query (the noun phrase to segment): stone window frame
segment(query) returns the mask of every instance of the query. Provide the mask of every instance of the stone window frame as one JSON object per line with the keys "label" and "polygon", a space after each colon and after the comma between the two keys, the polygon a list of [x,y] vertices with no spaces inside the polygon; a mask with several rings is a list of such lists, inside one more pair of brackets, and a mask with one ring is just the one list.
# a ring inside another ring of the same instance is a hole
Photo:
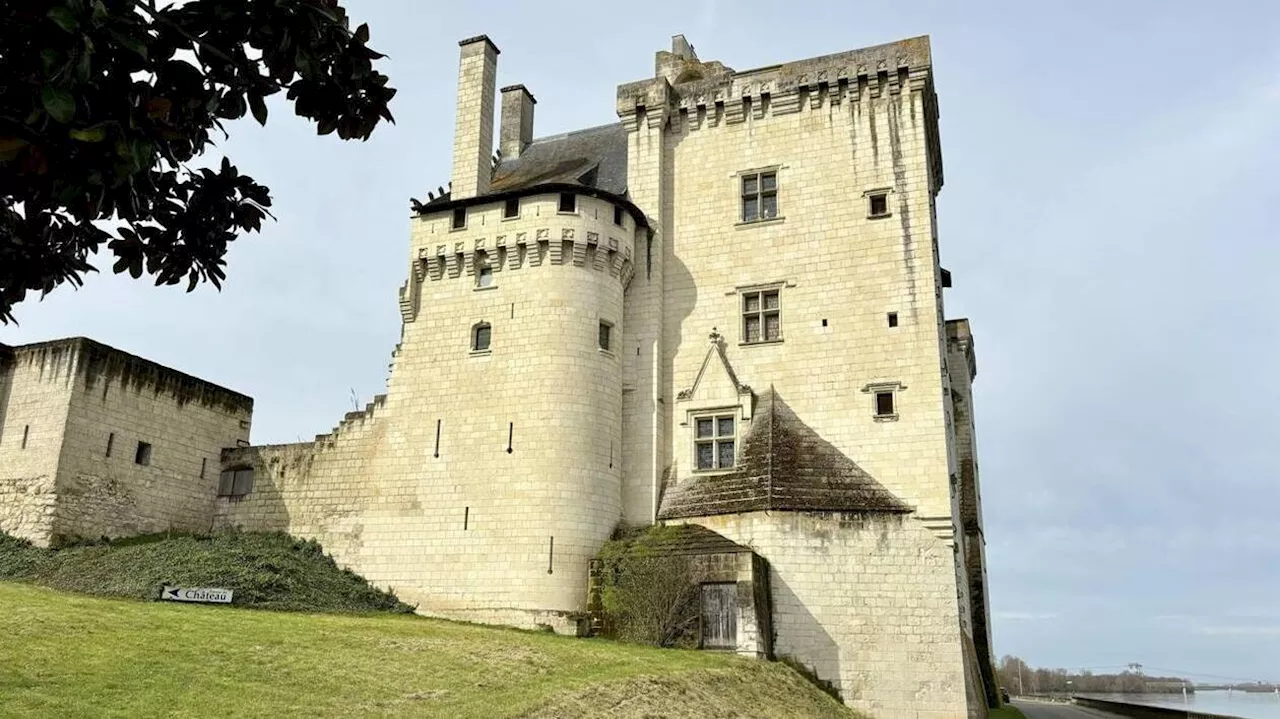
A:
{"label": "stone window frame", "polygon": [[[900,417],[899,394],[908,388],[905,385],[897,381],[887,381],[870,383],[864,386],[861,391],[871,395],[872,407],[872,416],[875,422],[885,422],[898,421]],[[880,396],[889,394],[893,412],[889,413],[882,413],[879,406]]]}
{"label": "stone window frame", "polygon": [[[562,192],[557,194],[557,214],[566,215],[578,215],[580,210],[580,204],[578,195],[573,192]],[[573,209],[569,210],[564,209],[564,202],[566,197],[572,198]]]}
{"label": "stone window frame", "polygon": [[217,490],[217,497],[237,501],[252,493],[255,479],[255,472],[253,466],[237,466],[224,469],[219,473],[219,482]]}
{"label": "stone window frame", "polygon": [[[702,408],[695,410],[689,410],[688,422],[692,452],[691,462],[692,472],[699,474],[729,473],[738,469],[741,446],[742,428],[741,407],[726,406],[718,408]],[[708,444],[712,447],[712,467],[704,468],[699,466],[698,446]],[[732,443],[733,459],[732,465],[726,467],[721,465],[721,445],[726,442]],[[699,436],[699,420],[711,420],[712,435],[705,437]],[[721,434],[721,420],[730,420],[733,424],[733,431],[727,435]]]}
{"label": "stone window frame", "polygon": [[614,351],[613,347],[616,343],[616,339],[615,324],[600,317],[598,325],[598,332],[597,341],[598,351],[604,354],[614,355]]}
{"label": "stone window frame", "polygon": [[[734,293],[737,297],[738,326],[740,339],[739,346],[748,347],[752,346],[776,344],[783,342],[785,338],[781,321],[781,308],[782,290],[789,286],[785,281],[737,287]],[[759,319],[760,338],[755,340],[748,339],[748,318],[754,315]],[[767,315],[777,315],[777,335],[771,339],[767,337]],[[759,307],[754,310],[748,310],[748,299],[750,295],[759,295]],[[765,307],[766,298],[771,295],[777,296],[777,306],[771,309]]]}
{"label": "stone window frame", "polygon": [[150,466],[153,453],[153,444],[140,440],[139,439],[135,451],[134,464],[142,466]]}
{"label": "stone window frame", "polygon": [[[781,209],[781,176],[783,167],[779,164],[742,170],[734,174],[737,220],[738,225],[755,225],[779,221],[784,219]],[[763,203],[765,197],[773,198],[773,216],[764,216]],[[750,198],[756,201],[756,213],[754,217],[747,217],[747,202]],[[765,178],[773,179],[772,187],[765,189]],[[754,187],[748,191],[747,182],[753,179],[756,181]]]}
{"label": "stone window frame", "polygon": [[[450,218],[450,232],[455,232],[464,231],[467,229],[469,214],[466,207],[457,207],[452,210]],[[462,220],[461,224],[457,224],[460,216]]]}
{"label": "stone window frame", "polygon": [[[866,199],[867,209],[867,219],[883,219],[893,216],[889,199],[890,195],[894,192],[892,187],[879,187],[865,191],[862,196]],[[874,206],[875,198],[883,198],[884,202],[884,211],[879,213],[874,211]]]}
{"label": "stone window frame", "polygon": [[[523,203],[519,197],[505,199],[503,204],[502,213],[502,220],[515,220],[520,219],[523,208]],[[516,209],[515,214],[508,214],[507,210],[512,206],[513,202]]]}
{"label": "stone window frame", "polygon": [[[475,281],[474,289],[478,291],[492,290],[497,288],[495,274],[495,270],[494,263],[490,261],[488,253],[484,250],[477,250],[474,254],[472,262],[474,271]],[[488,284],[483,284],[486,277],[488,278]]]}
{"label": "stone window frame", "polygon": [[[469,342],[470,352],[473,356],[478,355],[487,355],[492,353],[492,324],[486,321],[481,320],[471,325],[469,333]],[[484,336],[485,340],[483,347],[480,347],[481,330],[486,331]]]}

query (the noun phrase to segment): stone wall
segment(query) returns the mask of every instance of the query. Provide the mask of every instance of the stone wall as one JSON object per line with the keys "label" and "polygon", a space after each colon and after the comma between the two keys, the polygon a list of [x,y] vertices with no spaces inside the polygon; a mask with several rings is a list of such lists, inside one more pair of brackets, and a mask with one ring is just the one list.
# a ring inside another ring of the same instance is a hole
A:
{"label": "stone wall", "polygon": [[[223,502],[219,522],[251,528],[280,528],[321,541],[338,560],[417,605],[422,613],[527,626],[542,622],[576,632],[576,613],[585,609],[587,564],[621,518],[623,293],[633,273],[635,222],[628,216],[617,226],[612,203],[583,195],[574,213],[558,212],[556,194],[522,197],[518,217],[503,219],[503,202],[470,206],[463,228],[454,229],[450,211],[425,216],[414,223],[408,282],[402,292],[403,336],[396,352],[386,395],[307,447],[294,445],[255,449],[255,491],[243,500]],[[490,328],[490,348],[473,351],[474,329],[482,323]],[[598,348],[600,322],[612,324],[614,343],[609,351]],[[481,269],[493,271],[488,287],[479,282]]]}
{"label": "stone wall", "polygon": [[[664,453],[670,481],[679,481],[691,467],[680,436],[693,430],[672,400],[692,385],[704,357],[708,333],[717,328],[727,339],[726,355],[742,383],[758,389],[774,386],[809,426],[864,467],[888,489],[948,533],[953,527],[945,423],[940,271],[934,247],[933,198],[941,183],[936,141],[936,104],[929,73],[927,42],[909,42],[780,66],[767,72],[705,77],[672,86],[663,78],[619,87],[619,111],[639,145],[649,118],[664,111],[670,120],[664,138],[667,161],[649,169],[664,174],[654,185],[669,186],[672,203],[665,216],[663,337],[667,434]],[[761,286],[780,291],[781,341],[743,344],[742,291]],[[757,171],[776,172],[778,217],[764,221],[742,222],[742,174]],[[879,385],[896,391],[896,417],[876,418],[874,389]],[[888,214],[871,218],[867,192],[887,191]],[[807,89],[783,91],[783,82],[807,76]],[[877,75],[873,61],[883,55],[891,64],[887,74]]]}
{"label": "stone wall", "polygon": [[58,477],[57,533],[71,537],[120,537],[168,530],[208,532],[212,527],[222,448],[248,443],[252,410],[251,398],[86,339],[75,344],[78,372],[70,404]]}
{"label": "stone wall", "polygon": [[968,716],[963,637],[958,622],[952,550],[915,519],[904,515],[764,512],[690,520],[754,550],[769,563],[773,610],[774,655],[793,658],[839,689],[846,704],[879,718],[963,719]]}
{"label": "stone wall", "polygon": [[75,382],[75,360],[73,350],[64,343],[50,342],[14,348],[0,347],[0,530],[47,547],[54,534],[55,486],[70,402]]}

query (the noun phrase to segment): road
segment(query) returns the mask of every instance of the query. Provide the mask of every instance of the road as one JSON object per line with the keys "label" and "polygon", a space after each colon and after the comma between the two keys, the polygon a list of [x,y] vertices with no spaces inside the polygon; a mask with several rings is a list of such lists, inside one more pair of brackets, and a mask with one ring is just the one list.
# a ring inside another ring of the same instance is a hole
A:
{"label": "road", "polygon": [[1118,719],[1118,715],[1071,704],[1024,701],[1014,701],[1013,704],[1029,719]]}

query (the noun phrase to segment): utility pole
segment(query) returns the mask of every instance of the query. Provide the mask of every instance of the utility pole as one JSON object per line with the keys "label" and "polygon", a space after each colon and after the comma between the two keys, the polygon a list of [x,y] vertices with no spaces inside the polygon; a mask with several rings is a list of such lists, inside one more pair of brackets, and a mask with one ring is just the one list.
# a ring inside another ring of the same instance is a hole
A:
{"label": "utility pole", "polygon": [[1019,683],[1018,688],[1018,692],[1020,696],[1024,695],[1022,675],[1022,668],[1023,664],[1019,659],[1018,664],[1018,679]]}

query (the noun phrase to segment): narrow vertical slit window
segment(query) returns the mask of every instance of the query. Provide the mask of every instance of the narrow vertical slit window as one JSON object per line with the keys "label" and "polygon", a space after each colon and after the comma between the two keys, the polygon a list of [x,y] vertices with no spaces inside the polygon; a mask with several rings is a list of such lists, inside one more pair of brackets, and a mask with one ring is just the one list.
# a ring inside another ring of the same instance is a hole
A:
{"label": "narrow vertical slit window", "polygon": [[438,419],[437,424],[435,440],[435,444],[433,456],[439,458],[440,441],[442,424],[442,419]]}
{"label": "narrow vertical slit window", "polygon": [[469,526],[469,506],[464,507],[464,528],[463,526],[464,531],[468,530]]}
{"label": "narrow vertical slit window", "polygon": [[207,458],[201,458],[201,467],[199,476],[201,479],[205,478],[207,470]]}
{"label": "narrow vertical slit window", "polygon": [[624,226],[624,215],[623,208],[619,206],[614,206],[614,214],[613,221],[615,225],[620,226]]}
{"label": "narrow vertical slit window", "polygon": [[513,434],[514,422],[509,423],[508,441],[508,445],[505,451],[509,454],[513,452]]}
{"label": "narrow vertical slit window", "polygon": [[114,433],[109,433],[106,445],[105,456],[107,457],[111,457],[114,443]]}
{"label": "narrow vertical slit window", "polygon": [[29,435],[29,425],[24,425],[23,435],[21,444],[21,448],[23,449],[27,448],[28,441]]}

